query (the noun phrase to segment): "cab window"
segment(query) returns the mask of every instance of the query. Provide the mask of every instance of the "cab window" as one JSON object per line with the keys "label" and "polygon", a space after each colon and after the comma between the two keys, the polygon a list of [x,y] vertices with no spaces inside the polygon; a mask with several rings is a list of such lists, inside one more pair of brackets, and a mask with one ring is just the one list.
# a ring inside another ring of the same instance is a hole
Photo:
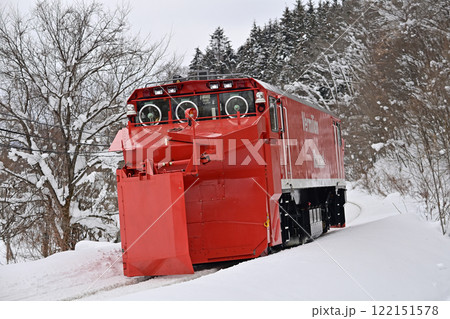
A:
{"label": "cab window", "polygon": [[221,111],[221,115],[234,116],[239,110],[240,114],[255,113],[255,105],[254,100],[253,91],[241,91],[239,92],[228,92],[219,94],[220,106]]}
{"label": "cab window", "polygon": [[278,116],[276,100],[274,97],[270,96],[269,97],[269,110],[270,122],[272,131],[277,132],[279,131],[278,122]]}
{"label": "cab window", "polygon": [[340,123],[337,123],[338,140],[339,146],[340,147],[342,147],[342,137]]}
{"label": "cab window", "polygon": [[185,111],[190,108],[196,108],[198,113],[198,118],[207,118],[208,120],[215,117],[218,113],[217,98],[217,94],[207,94],[203,95],[199,95],[176,98],[172,98],[172,116],[174,120],[185,120]]}
{"label": "cab window", "polygon": [[137,123],[149,123],[149,125],[156,125],[160,123],[158,122],[168,121],[169,108],[170,108],[168,99],[156,99],[158,100],[143,101],[137,103],[137,107],[138,111],[137,116]]}

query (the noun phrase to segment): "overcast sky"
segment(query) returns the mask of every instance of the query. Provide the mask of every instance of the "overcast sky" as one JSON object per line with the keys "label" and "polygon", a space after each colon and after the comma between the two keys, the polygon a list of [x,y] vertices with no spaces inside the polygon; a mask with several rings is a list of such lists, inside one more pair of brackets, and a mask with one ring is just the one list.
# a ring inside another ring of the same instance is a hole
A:
{"label": "overcast sky", "polygon": [[[254,21],[259,25],[263,25],[271,19],[280,18],[285,7],[293,8],[295,0],[163,0],[159,1],[147,0],[124,1],[120,0],[96,0],[112,8],[123,3],[129,3],[131,7],[129,18],[132,28],[132,32],[139,32],[143,35],[150,34],[152,39],[156,41],[165,35],[171,35],[171,42],[170,51],[184,56],[184,64],[188,65],[193,56],[195,48],[205,49],[214,30],[219,26],[223,27],[226,34],[231,41],[233,48],[237,48],[244,43],[249,34],[252,25]],[[35,0],[2,0],[3,3],[17,7],[23,12],[27,11],[34,6]],[[63,0],[63,2],[72,2],[69,0]],[[304,4],[308,0],[303,0]]]}

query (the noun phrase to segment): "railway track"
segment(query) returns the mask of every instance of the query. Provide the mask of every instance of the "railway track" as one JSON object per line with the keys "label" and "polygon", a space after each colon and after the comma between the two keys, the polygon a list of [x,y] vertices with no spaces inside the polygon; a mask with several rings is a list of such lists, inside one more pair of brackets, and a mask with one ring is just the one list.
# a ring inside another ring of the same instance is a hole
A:
{"label": "railway track", "polygon": [[[347,225],[352,223],[353,221],[359,217],[362,211],[362,207],[358,204],[352,201],[347,201],[345,205],[345,210]],[[354,209],[348,209],[351,208],[346,205],[350,205],[354,207]]]}

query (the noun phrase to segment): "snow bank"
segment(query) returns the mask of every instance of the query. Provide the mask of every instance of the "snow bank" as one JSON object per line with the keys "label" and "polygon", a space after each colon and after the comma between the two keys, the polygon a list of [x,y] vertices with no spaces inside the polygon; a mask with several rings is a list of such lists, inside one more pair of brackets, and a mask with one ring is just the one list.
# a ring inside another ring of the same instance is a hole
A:
{"label": "snow bank", "polygon": [[55,254],[47,258],[36,261],[0,266],[0,300],[62,300],[91,299],[107,299],[129,293],[177,283],[197,278],[203,275],[216,271],[216,269],[197,272],[193,275],[166,276],[149,280],[145,277],[129,278],[123,276],[120,244],[101,242],[82,241],[76,244],[75,251],[69,251]]}
{"label": "snow bank", "polygon": [[0,300],[59,300],[63,299],[118,300],[425,300],[450,300],[450,239],[441,235],[436,224],[422,221],[417,213],[417,204],[411,199],[403,198],[398,194],[392,194],[386,197],[373,196],[358,190],[350,190],[346,206],[347,228],[334,229],[314,242],[268,256],[245,262],[233,267],[217,271],[213,269],[197,272],[193,275],[165,276],[154,278],[127,278],[122,275],[120,244],[85,242],[78,243],[75,251],[59,253],[45,259],[19,264],[0,266]]}
{"label": "snow bank", "polygon": [[[100,289],[106,289],[134,281],[122,276],[122,265],[121,260],[113,264],[120,256],[121,249],[119,244],[88,242],[81,242],[76,245],[76,250],[58,253],[44,259],[29,262],[0,266],[0,300],[57,300],[70,299],[87,294],[91,294]],[[101,279],[97,280],[102,275]]]}

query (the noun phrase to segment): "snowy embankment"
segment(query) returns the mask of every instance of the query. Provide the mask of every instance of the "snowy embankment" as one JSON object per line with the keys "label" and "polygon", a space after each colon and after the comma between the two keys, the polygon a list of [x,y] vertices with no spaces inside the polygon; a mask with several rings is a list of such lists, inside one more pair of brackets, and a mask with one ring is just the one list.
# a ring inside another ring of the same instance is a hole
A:
{"label": "snowy embankment", "polygon": [[193,275],[167,276],[155,278],[126,278],[122,274],[119,244],[83,242],[78,244],[75,251],[60,253],[42,260],[0,267],[0,300],[67,300],[80,299],[101,300],[110,299],[133,300],[450,300],[450,239],[441,235],[436,224],[422,221],[417,213],[417,204],[394,194],[384,198],[368,195],[356,189],[348,192],[348,201],[346,205],[347,227],[331,231],[314,242],[261,258],[241,263],[236,266],[218,271],[214,269],[197,272]]}
{"label": "snowy embankment", "polygon": [[114,292],[120,288],[119,292],[112,293],[112,297],[145,289],[150,289],[193,279],[215,270],[199,272],[193,275],[166,276],[149,280],[145,277],[128,278],[122,275],[121,244],[104,243],[84,241],[77,244],[75,251],[69,251],[55,254],[45,259],[23,263],[0,266],[0,300],[74,300],[84,298],[101,292],[110,291]]}

